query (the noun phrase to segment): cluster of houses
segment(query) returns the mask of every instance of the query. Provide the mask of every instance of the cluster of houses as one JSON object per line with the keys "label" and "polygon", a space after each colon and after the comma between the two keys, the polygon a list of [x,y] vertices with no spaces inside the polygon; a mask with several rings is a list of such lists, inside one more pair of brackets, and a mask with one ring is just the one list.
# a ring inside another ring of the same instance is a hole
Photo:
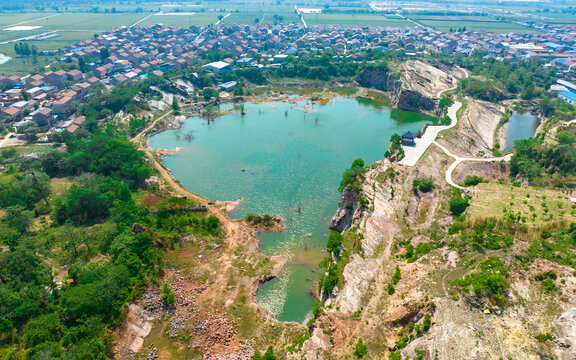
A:
{"label": "cluster of houses", "polygon": [[[84,119],[72,115],[74,102],[83,102],[90,94],[90,88],[97,83],[110,87],[123,83],[135,82],[150,76],[161,76],[167,71],[189,67],[221,53],[232,54],[226,58],[206,64],[205,68],[216,73],[230,71],[237,66],[264,68],[279,66],[287,57],[319,53],[329,49],[355,60],[363,60],[366,50],[403,50],[407,56],[417,56],[426,52],[459,53],[469,54],[476,49],[484,49],[491,56],[504,60],[513,61],[523,57],[544,57],[551,66],[555,66],[561,71],[576,72],[576,25],[524,24],[539,29],[541,33],[509,34],[496,34],[485,32],[446,33],[425,27],[399,28],[364,26],[315,26],[307,29],[301,24],[280,25],[258,24],[249,25],[220,24],[204,28],[194,26],[187,28],[161,25],[122,27],[68,47],[67,52],[52,68],[71,68],[65,66],[57,67],[58,63],[83,63],[82,70],[51,71],[22,78],[16,76],[0,77],[0,87],[5,90],[0,93],[0,119],[4,125],[10,124],[17,127],[32,121],[53,131],[76,131]],[[218,85],[219,91],[230,91],[237,83],[230,82]]]}

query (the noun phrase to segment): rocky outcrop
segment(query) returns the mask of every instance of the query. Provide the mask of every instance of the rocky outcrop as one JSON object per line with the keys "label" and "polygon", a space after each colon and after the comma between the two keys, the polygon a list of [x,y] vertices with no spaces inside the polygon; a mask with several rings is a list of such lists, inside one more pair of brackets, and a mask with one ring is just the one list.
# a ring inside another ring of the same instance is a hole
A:
{"label": "rocky outcrop", "polygon": [[347,185],[343,190],[341,198],[339,202],[339,206],[335,216],[331,220],[329,227],[330,229],[342,232],[346,231],[351,228],[352,220],[357,209],[358,192],[353,186]]}
{"label": "rocky outcrop", "polygon": [[418,92],[410,90],[403,90],[398,92],[397,99],[393,100],[397,108],[403,110],[416,112],[424,110],[430,111],[435,109],[436,105],[435,101],[425,96]]}
{"label": "rocky outcrop", "polygon": [[323,360],[329,358],[326,353],[330,349],[331,345],[326,341],[325,336],[320,328],[315,328],[309,340],[304,343],[300,353],[298,359],[313,360]]}
{"label": "rocky outcrop", "polygon": [[[389,184],[385,186],[377,181],[376,177],[391,165],[386,159],[385,161],[380,162],[365,174],[366,179],[362,187],[362,193],[365,198],[371,200],[370,210],[365,208],[349,211],[346,216],[337,219],[351,219],[351,223],[345,223],[350,227],[358,226],[363,235],[361,247],[363,255],[354,254],[343,271],[344,285],[336,295],[334,302],[341,313],[351,313],[356,311],[360,308],[362,298],[367,291],[381,267],[383,261],[389,254],[389,246],[386,246],[386,250],[377,256],[379,246],[384,243],[391,244],[392,238],[395,231],[392,221],[398,200],[393,198]],[[346,205],[346,199],[343,193],[342,205]]]}
{"label": "rocky outcrop", "polygon": [[417,112],[424,110],[429,111],[434,110],[436,106],[436,102],[430,98],[416,90],[406,88],[400,80],[394,79],[387,67],[382,66],[366,67],[357,77],[357,82],[362,86],[383,91],[391,92],[391,99],[393,103],[398,109]]}
{"label": "rocky outcrop", "polygon": [[571,308],[562,314],[554,323],[555,328],[554,333],[556,339],[555,342],[555,352],[559,360],[571,360],[576,359],[576,308]]}
{"label": "rocky outcrop", "polygon": [[361,86],[365,87],[372,88],[384,91],[394,91],[399,88],[399,82],[393,79],[387,67],[385,66],[374,66],[372,67],[365,67],[359,75],[357,76],[356,80]]}

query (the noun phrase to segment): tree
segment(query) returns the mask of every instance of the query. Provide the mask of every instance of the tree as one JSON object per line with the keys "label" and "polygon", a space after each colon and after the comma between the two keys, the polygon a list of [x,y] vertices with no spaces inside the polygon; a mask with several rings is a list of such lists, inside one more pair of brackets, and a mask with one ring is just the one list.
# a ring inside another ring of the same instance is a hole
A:
{"label": "tree", "polygon": [[171,107],[174,112],[179,112],[181,108],[175,95],[173,98]]}
{"label": "tree", "polygon": [[253,360],[276,360],[277,358],[273,351],[273,348],[270,346],[264,354],[265,355],[261,355],[259,351],[257,349],[254,354],[250,359]]}
{"label": "tree", "polygon": [[9,227],[21,233],[26,233],[33,224],[33,213],[27,210],[23,207],[19,205],[9,206],[11,207],[6,208],[6,214],[4,218],[7,223]]}
{"label": "tree", "polygon": [[41,132],[41,131],[38,125],[34,122],[30,122],[23,124],[19,129],[19,133],[23,134],[23,136],[26,140],[27,141],[31,143],[35,142],[37,139],[37,134]]}
{"label": "tree", "polygon": [[24,338],[27,345],[32,347],[36,345],[48,342],[54,342],[59,340],[61,327],[60,320],[57,313],[50,313],[52,314],[41,315],[29,321],[24,328]]}
{"label": "tree", "polygon": [[66,215],[76,224],[83,224],[105,219],[108,215],[111,204],[110,199],[105,195],[95,190],[85,187],[74,185],[70,189],[67,200],[66,207]]}
{"label": "tree", "polygon": [[28,101],[30,98],[30,96],[28,92],[24,89],[23,88],[20,92],[20,99],[25,100],[23,101]]}
{"label": "tree", "polygon": [[360,359],[364,357],[367,353],[367,347],[363,342],[362,338],[360,338],[357,343],[354,350],[353,354],[355,357]]}
{"label": "tree", "polygon": [[340,246],[342,245],[343,237],[338,231],[333,230],[330,235],[328,240],[327,247],[331,254],[339,255],[340,251]]}
{"label": "tree", "polygon": [[341,182],[339,187],[339,191],[342,192],[347,185],[351,185],[356,183],[357,178],[364,170],[364,163],[363,159],[359,158],[354,160],[350,168],[346,170],[343,174]]}
{"label": "tree", "polygon": [[450,212],[455,216],[462,214],[467,208],[469,206],[469,202],[467,197],[463,198],[458,192],[457,194],[453,195],[450,200],[449,203]]}
{"label": "tree", "polygon": [[102,62],[110,56],[110,52],[108,48],[104,47],[100,49],[100,58]]}
{"label": "tree", "polygon": [[570,131],[563,130],[558,132],[557,136],[557,140],[559,144],[564,145],[571,145],[575,143],[576,143],[576,134],[575,134]]}
{"label": "tree", "polygon": [[171,305],[175,303],[175,297],[172,291],[171,287],[168,283],[164,282],[162,291],[161,298],[164,302],[167,305]]}
{"label": "tree", "polygon": [[87,72],[88,68],[88,67],[85,60],[83,56],[81,56],[78,60],[78,67],[81,72]]}
{"label": "tree", "polygon": [[23,186],[34,191],[36,199],[37,197],[45,201],[46,205],[48,205],[48,198],[51,193],[51,189],[50,178],[47,174],[40,172],[31,172],[25,176],[22,182],[22,186]]}

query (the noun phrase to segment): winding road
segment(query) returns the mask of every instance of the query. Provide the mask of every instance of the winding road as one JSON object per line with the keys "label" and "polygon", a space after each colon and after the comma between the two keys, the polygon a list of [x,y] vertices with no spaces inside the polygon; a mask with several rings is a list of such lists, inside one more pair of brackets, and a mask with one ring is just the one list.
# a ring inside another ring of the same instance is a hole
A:
{"label": "winding road", "polygon": [[456,102],[451,106],[449,107],[447,112],[452,124],[443,126],[443,125],[428,126],[422,137],[416,140],[416,145],[413,147],[403,147],[405,154],[404,158],[400,162],[401,165],[414,166],[420,158],[426,151],[430,145],[434,142],[436,138],[441,131],[450,129],[456,126],[458,121],[457,116],[457,112],[461,107],[463,103]]}
{"label": "winding road", "polygon": [[446,172],[445,177],[446,182],[452,186],[465,191],[471,191],[470,188],[463,187],[455,183],[452,179],[452,174],[458,165],[464,161],[489,162],[510,161],[512,154],[510,153],[500,157],[488,158],[478,158],[460,157],[451,153],[447,148],[435,141],[433,141],[434,144],[444,151],[445,154],[451,157],[455,160],[450,166]]}
{"label": "winding road", "polygon": [[[465,161],[484,162],[489,162],[510,161],[512,154],[510,153],[500,157],[488,158],[480,158],[462,157],[455,155],[442,145],[435,140],[441,131],[450,129],[456,126],[458,122],[457,113],[462,106],[461,102],[456,102],[447,109],[447,114],[451,120],[450,125],[444,126],[429,126],[421,138],[417,139],[415,147],[403,147],[406,156],[399,162],[401,165],[414,166],[427,149],[433,143],[442,150],[447,155],[451,157],[455,160],[448,168],[445,175],[445,179],[448,184],[456,188],[467,191],[475,191],[469,188],[463,187],[455,183],[452,178],[452,174],[458,165]],[[443,92],[452,90],[454,88],[449,88],[438,93],[439,98]]]}

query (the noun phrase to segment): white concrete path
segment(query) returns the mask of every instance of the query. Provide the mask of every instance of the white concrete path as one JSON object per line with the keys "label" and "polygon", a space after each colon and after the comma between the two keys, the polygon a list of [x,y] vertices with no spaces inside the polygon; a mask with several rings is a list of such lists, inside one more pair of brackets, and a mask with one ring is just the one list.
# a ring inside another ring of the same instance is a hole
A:
{"label": "white concrete path", "polygon": [[470,191],[473,189],[463,187],[455,183],[452,179],[452,174],[458,165],[464,161],[487,162],[493,162],[506,161],[506,162],[510,161],[512,154],[510,153],[500,157],[490,158],[463,158],[453,154],[445,147],[435,141],[433,141],[434,144],[444,151],[445,154],[455,159],[446,172],[445,177],[446,182],[452,186],[465,191]]}
{"label": "white concrete path", "polygon": [[427,149],[435,140],[440,132],[455,127],[458,121],[456,114],[462,105],[460,102],[456,102],[451,106],[449,107],[447,113],[451,120],[451,125],[442,125],[428,126],[421,138],[415,139],[416,145],[413,147],[403,147],[406,156],[399,162],[401,165],[414,166]]}

